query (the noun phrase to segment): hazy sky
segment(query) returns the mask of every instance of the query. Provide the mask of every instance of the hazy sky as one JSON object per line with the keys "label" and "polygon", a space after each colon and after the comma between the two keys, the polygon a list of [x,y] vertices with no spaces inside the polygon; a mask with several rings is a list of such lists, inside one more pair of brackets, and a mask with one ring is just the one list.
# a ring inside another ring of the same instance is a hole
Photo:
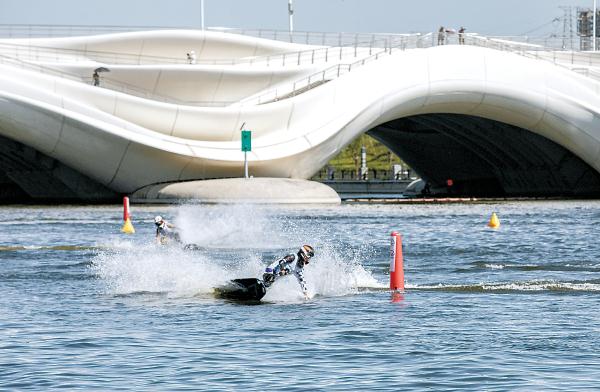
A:
{"label": "hazy sky", "polygon": [[[390,32],[422,32],[436,30],[440,25],[457,28],[464,25],[469,32],[493,35],[519,35],[546,24],[546,28],[538,30],[539,34],[554,31],[562,33],[562,22],[550,23],[555,17],[562,17],[563,12],[558,6],[593,7],[593,0],[294,0],[294,28],[299,31]],[[0,0],[0,24],[46,24],[199,27],[201,23],[199,0]],[[205,0],[205,26],[258,28],[287,30],[288,26],[287,0]]]}

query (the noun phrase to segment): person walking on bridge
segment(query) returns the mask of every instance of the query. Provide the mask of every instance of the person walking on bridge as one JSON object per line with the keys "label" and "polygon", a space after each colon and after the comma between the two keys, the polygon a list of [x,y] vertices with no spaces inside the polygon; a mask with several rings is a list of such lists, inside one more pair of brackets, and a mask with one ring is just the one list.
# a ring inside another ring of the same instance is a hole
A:
{"label": "person walking on bridge", "polygon": [[461,26],[461,27],[458,31],[458,36],[459,44],[461,45],[465,44],[465,33],[466,29],[465,28]]}
{"label": "person walking on bridge", "polygon": [[438,37],[437,44],[440,45],[444,45],[445,41],[445,30],[443,26],[441,26],[438,31]]}

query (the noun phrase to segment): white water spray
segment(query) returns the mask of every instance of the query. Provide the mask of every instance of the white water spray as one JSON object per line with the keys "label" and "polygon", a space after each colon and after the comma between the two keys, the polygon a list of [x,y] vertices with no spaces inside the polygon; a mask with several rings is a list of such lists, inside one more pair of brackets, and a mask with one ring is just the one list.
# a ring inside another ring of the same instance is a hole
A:
{"label": "white water spray", "polygon": [[[215,288],[234,278],[260,277],[267,263],[273,260],[273,255],[282,256],[287,252],[295,252],[302,243],[314,244],[318,253],[305,270],[310,296],[336,296],[354,294],[362,287],[382,287],[360,263],[369,255],[367,250],[351,251],[344,249],[332,239],[331,228],[326,226],[316,227],[302,217],[299,225],[298,219],[281,216],[261,207],[239,206],[213,206],[187,205],[178,208],[174,221],[184,242],[198,245],[198,250],[184,250],[180,244],[165,246],[156,245],[152,242],[138,243],[133,247],[120,246],[100,253],[94,258],[92,267],[100,279],[105,282],[107,293],[121,295],[141,293],[161,293],[171,297],[209,296]],[[270,302],[295,302],[304,299],[294,276],[280,278],[269,290],[263,301]],[[265,250],[270,255],[264,256]]]}

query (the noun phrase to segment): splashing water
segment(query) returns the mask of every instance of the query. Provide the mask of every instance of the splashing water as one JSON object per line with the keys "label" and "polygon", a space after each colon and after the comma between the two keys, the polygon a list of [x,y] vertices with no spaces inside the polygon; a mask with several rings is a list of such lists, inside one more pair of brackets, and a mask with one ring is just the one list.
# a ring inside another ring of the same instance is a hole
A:
{"label": "splashing water", "polygon": [[[151,245],[134,249],[119,249],[102,251],[94,258],[92,266],[97,276],[106,282],[106,289],[109,294],[164,293],[172,297],[186,297],[212,293],[214,288],[224,284],[231,279],[247,277],[259,277],[262,273],[265,265],[257,255],[251,256],[235,253],[227,253],[231,260],[223,260],[221,255],[213,255],[209,252],[187,251],[180,248]],[[310,296],[337,296],[355,293],[361,287],[383,287],[356,261],[343,261],[339,254],[328,251],[314,258],[304,271],[308,284]],[[303,298],[297,280],[292,276],[279,279],[270,289],[264,301],[273,302],[293,302]]]}
{"label": "splashing water", "polygon": [[[273,250],[288,249],[274,256],[279,257],[288,252],[295,252],[300,236],[317,245],[317,255],[305,270],[310,296],[337,296],[353,294],[363,287],[384,287],[359,263],[371,254],[368,248],[350,251],[334,241],[327,242],[328,227],[312,227],[312,232],[308,235],[287,218],[270,213],[264,208],[245,206],[220,206],[202,207],[186,205],[178,209],[175,222],[184,243],[193,243],[201,246],[200,250],[185,250],[179,245],[161,246],[148,243],[139,243],[129,246],[120,241],[117,247],[99,252],[94,259],[92,267],[98,277],[104,281],[107,293],[120,295],[138,293],[162,293],[172,297],[187,297],[212,294],[215,288],[234,278],[260,277],[266,264],[274,259]],[[270,302],[294,302],[304,299],[294,276],[280,278],[269,290],[263,301]]]}
{"label": "splashing water", "polygon": [[532,281],[510,282],[476,283],[477,284],[455,284],[419,285],[407,285],[407,289],[420,290],[429,290],[455,292],[471,292],[475,293],[486,292],[493,292],[504,293],[508,292],[517,293],[542,292],[576,292],[595,293],[600,292],[600,282],[596,281],[580,281],[564,282],[553,280],[530,280]]}
{"label": "splashing water", "polygon": [[[374,278],[358,261],[358,254],[350,255],[345,255],[332,247],[326,245],[305,269],[305,276],[309,292],[309,297],[320,296],[332,297],[356,294],[359,288],[381,288],[385,287]],[[271,287],[263,300],[271,302],[294,302],[304,299],[294,276],[281,278]]]}
{"label": "splashing water", "polygon": [[185,243],[198,245],[203,247],[236,249],[240,248],[259,249],[268,249],[285,247],[285,230],[278,219],[274,218],[265,207],[252,205],[222,205],[210,206],[184,205],[178,209],[175,221],[182,240]]}

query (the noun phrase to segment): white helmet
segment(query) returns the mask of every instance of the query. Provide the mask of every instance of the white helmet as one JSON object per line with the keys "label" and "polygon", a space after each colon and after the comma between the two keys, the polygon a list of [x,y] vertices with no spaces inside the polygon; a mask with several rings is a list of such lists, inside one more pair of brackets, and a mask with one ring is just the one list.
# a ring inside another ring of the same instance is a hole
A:
{"label": "white helmet", "polygon": [[303,245],[300,249],[298,253],[302,258],[304,263],[308,265],[309,260],[314,256],[314,249],[312,246],[308,245]]}
{"label": "white helmet", "polygon": [[164,219],[160,216],[156,216],[154,219],[155,224],[158,225],[162,224],[163,220]]}

